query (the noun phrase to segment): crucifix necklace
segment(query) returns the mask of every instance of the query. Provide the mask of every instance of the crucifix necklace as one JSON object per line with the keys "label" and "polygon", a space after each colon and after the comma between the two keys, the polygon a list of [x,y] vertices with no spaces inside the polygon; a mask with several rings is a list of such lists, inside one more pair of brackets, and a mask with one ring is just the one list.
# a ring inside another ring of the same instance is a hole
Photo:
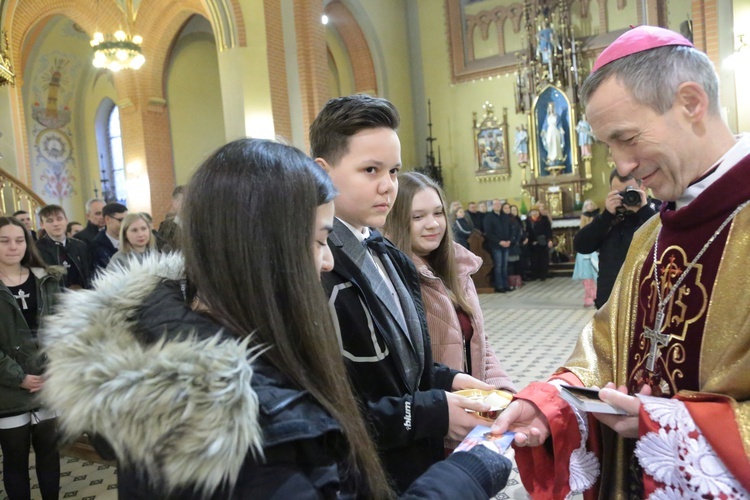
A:
{"label": "crucifix necklace", "polygon": [[657,236],[654,246],[654,252],[653,256],[654,266],[654,277],[657,293],[658,304],[654,327],[644,329],[644,337],[649,340],[651,345],[647,362],[646,369],[653,373],[656,359],[660,354],[660,347],[668,345],[671,335],[661,333],[665,317],[665,309],[687,275],[709,247],[723,230],[743,208],[750,204],[750,199],[736,208],[723,222],[716,230],[693,259],[688,265],[674,284],[666,297],[662,299],[662,296],[657,263],[658,255],[658,242],[661,230]]}

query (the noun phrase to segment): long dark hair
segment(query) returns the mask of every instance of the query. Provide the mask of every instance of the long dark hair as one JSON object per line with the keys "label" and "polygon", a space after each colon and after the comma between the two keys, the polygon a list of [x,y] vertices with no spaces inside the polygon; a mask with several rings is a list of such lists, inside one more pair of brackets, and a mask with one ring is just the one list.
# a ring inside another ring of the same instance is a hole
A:
{"label": "long dark hair", "polygon": [[454,240],[452,228],[447,216],[447,210],[444,192],[437,183],[430,178],[420,173],[409,172],[399,176],[399,189],[398,194],[384,226],[384,231],[395,246],[408,255],[413,255],[411,235],[412,203],[414,196],[423,189],[434,189],[439,196],[446,219],[445,235],[437,248],[423,258],[439,278],[444,282],[452,301],[468,314],[473,314],[473,310],[465,296],[458,277],[453,241]]}
{"label": "long dark hair", "polygon": [[15,217],[0,217],[0,228],[1,228],[7,225],[14,225],[21,228],[24,233],[26,244],[26,250],[20,264],[25,267],[29,268],[34,267],[42,268],[47,270],[48,266],[44,261],[41,256],[32,237],[30,232],[22,222]]}
{"label": "long dark hair", "polygon": [[296,148],[264,140],[240,139],[223,146],[198,168],[187,187],[180,214],[183,220],[182,242],[188,279],[195,288],[197,295],[217,321],[241,337],[251,337],[251,345],[269,347],[262,355],[298,387],[309,392],[341,425],[350,447],[351,478],[357,481],[358,493],[365,497],[384,498],[392,496],[386,477],[353,395],[334,330],[315,265],[312,248],[316,207],[332,200],[336,193],[329,177],[320,167]]}

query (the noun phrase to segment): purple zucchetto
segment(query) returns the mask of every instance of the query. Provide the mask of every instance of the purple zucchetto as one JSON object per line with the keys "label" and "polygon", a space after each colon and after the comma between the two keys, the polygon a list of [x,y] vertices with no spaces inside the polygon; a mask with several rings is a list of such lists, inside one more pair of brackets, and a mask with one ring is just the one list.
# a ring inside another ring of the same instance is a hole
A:
{"label": "purple zucchetto", "polygon": [[600,54],[595,63],[591,72],[593,73],[603,66],[617,60],[633,54],[660,47],[669,46],[682,46],[695,47],[690,41],[681,35],[675,32],[664,28],[644,25],[632,29],[622,34]]}

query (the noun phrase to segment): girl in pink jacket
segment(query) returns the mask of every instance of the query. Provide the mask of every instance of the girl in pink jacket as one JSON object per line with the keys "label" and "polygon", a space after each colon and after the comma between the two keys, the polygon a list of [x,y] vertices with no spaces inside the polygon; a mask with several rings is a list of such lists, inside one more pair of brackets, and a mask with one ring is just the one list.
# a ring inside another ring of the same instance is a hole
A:
{"label": "girl in pink jacket", "polygon": [[516,392],[512,382],[500,364],[485,334],[482,311],[471,275],[478,271],[482,263],[482,259],[454,242],[450,226],[447,220],[445,197],[440,187],[431,179],[422,174],[411,172],[399,176],[399,192],[384,228],[388,237],[398,248],[411,257],[420,275],[420,281],[434,360],[455,369],[463,371],[500,389]]}

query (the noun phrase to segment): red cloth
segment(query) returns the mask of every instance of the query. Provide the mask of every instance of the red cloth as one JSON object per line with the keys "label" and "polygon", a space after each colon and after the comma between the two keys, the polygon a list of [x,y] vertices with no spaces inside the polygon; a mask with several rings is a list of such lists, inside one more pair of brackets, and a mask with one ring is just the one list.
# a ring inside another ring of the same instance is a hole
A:
{"label": "red cloth", "polygon": [[[531,384],[516,395],[514,399],[520,399],[532,402],[541,410],[550,424],[553,434],[544,446],[532,447],[514,447],[516,451],[516,460],[524,487],[534,499],[564,498],[570,491],[569,482],[569,458],[573,451],[580,447],[580,435],[575,415],[569,405],[559,397],[558,388],[546,383],[536,382]],[[539,471],[550,471],[550,474],[540,474]],[[560,460],[555,460],[555,457],[564,457]],[[577,385],[581,385],[579,380]]]}

